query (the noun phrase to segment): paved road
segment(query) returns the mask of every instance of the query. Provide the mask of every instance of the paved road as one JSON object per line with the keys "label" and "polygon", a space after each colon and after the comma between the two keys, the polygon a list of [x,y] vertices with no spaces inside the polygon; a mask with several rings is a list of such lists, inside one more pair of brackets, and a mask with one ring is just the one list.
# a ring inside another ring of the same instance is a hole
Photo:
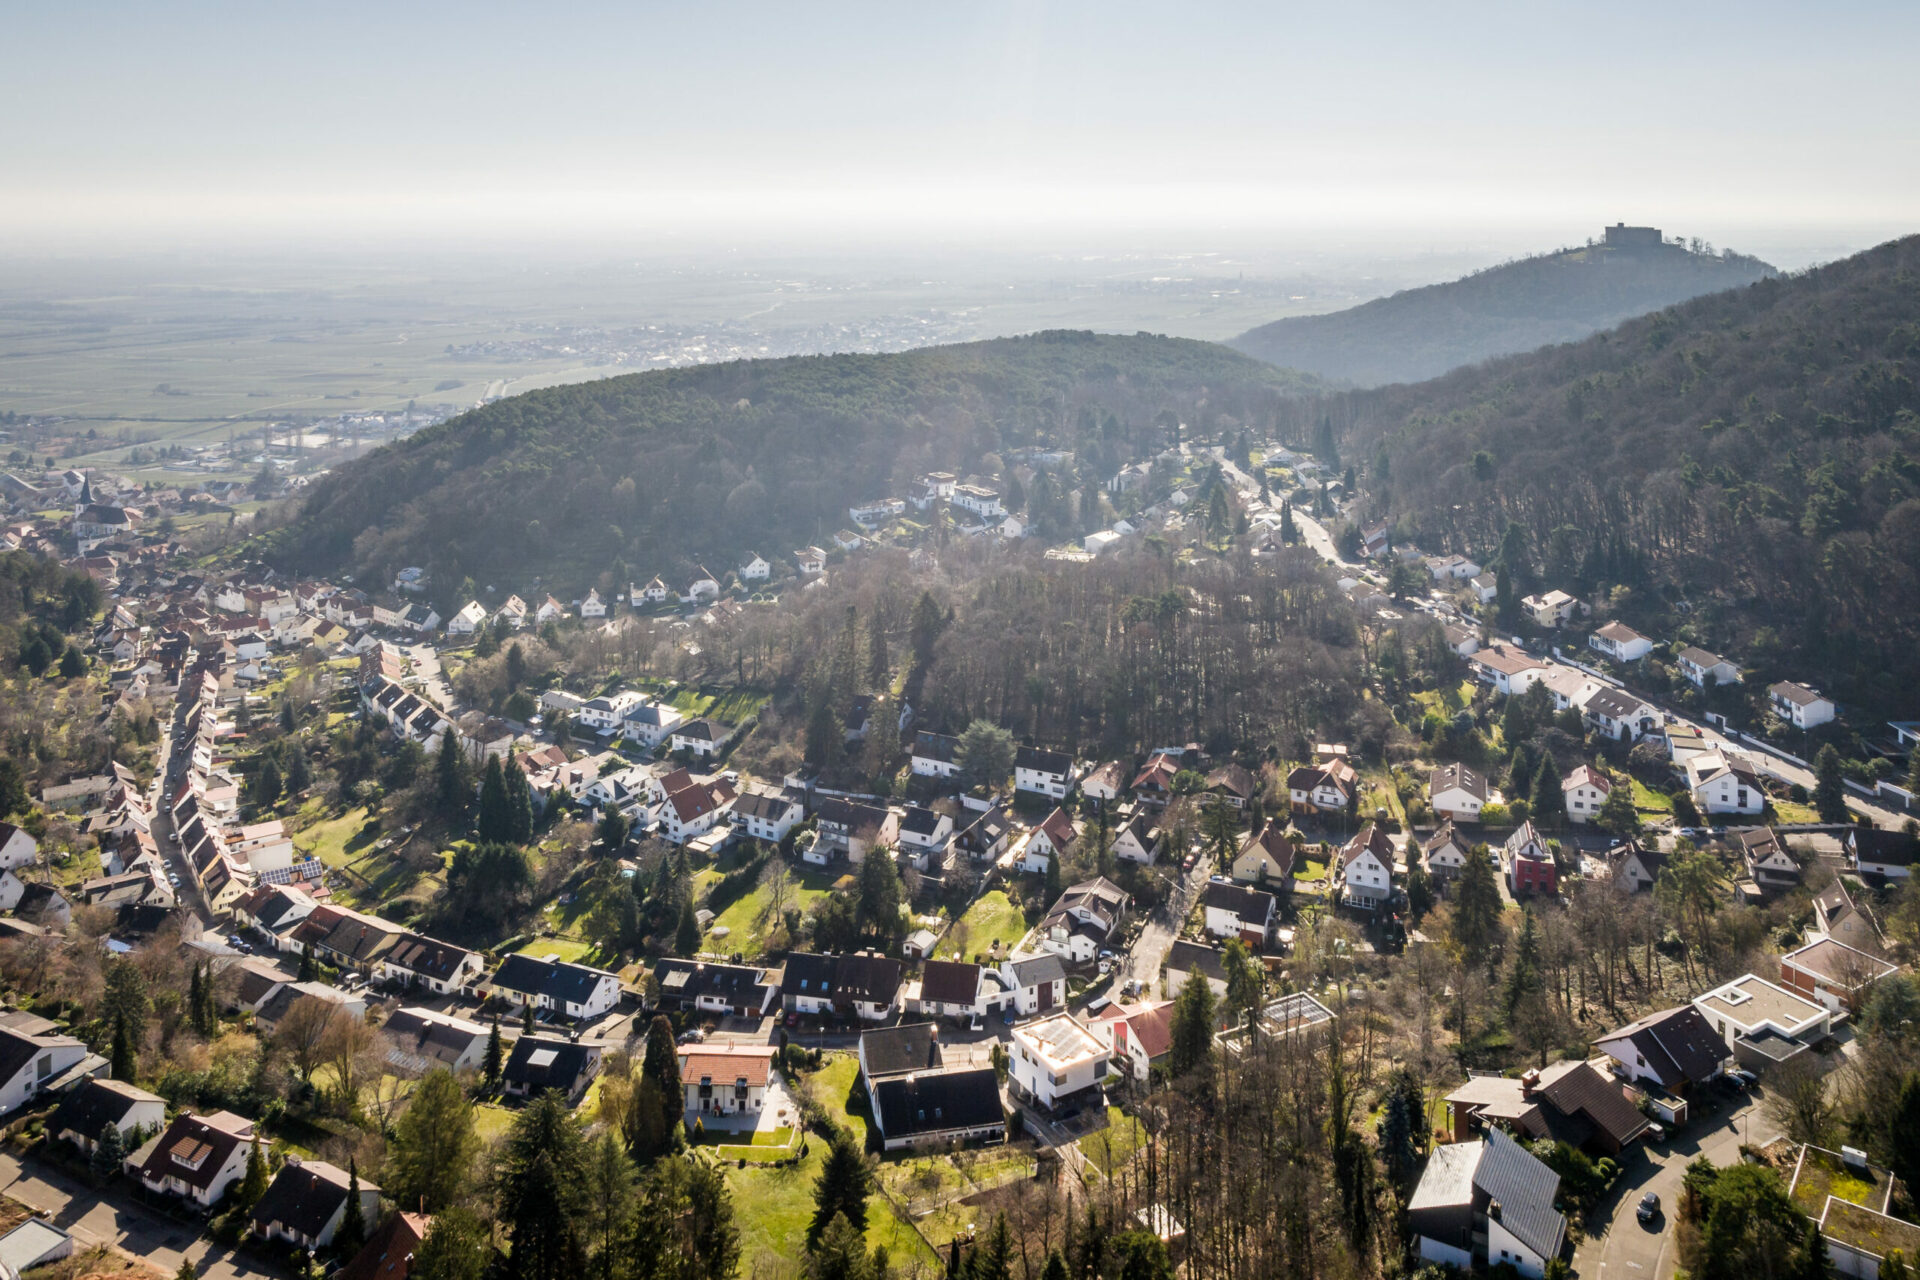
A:
{"label": "paved road", "polygon": [[81,1245],[109,1247],[166,1276],[176,1274],[183,1259],[190,1260],[202,1280],[246,1280],[277,1275],[199,1234],[195,1226],[170,1219],[147,1208],[122,1188],[105,1196],[38,1162],[24,1162],[12,1153],[0,1152],[0,1192],[32,1209],[48,1211],[53,1222],[71,1233]]}
{"label": "paved road", "polygon": [[[1587,1280],[1669,1280],[1678,1264],[1673,1239],[1674,1216],[1686,1165],[1704,1153],[1718,1167],[1737,1163],[1740,1144],[1764,1145],[1778,1135],[1761,1114],[1757,1101],[1750,1101],[1697,1122],[1656,1149],[1636,1142],[1601,1212],[1611,1213],[1605,1226],[1588,1235],[1573,1255],[1573,1270]],[[1659,1195],[1663,1214],[1648,1225],[1637,1220],[1637,1205],[1649,1189]]]}
{"label": "paved road", "polygon": [[[1211,855],[1203,852],[1198,857],[1192,870],[1182,875],[1176,869],[1167,873],[1174,881],[1175,887],[1167,904],[1149,915],[1124,964],[1115,976],[1115,992],[1129,979],[1138,980],[1149,998],[1157,997],[1157,983],[1160,967],[1187,917],[1196,896],[1207,881],[1211,866]],[[1169,860],[1168,867],[1178,868],[1178,860]]]}

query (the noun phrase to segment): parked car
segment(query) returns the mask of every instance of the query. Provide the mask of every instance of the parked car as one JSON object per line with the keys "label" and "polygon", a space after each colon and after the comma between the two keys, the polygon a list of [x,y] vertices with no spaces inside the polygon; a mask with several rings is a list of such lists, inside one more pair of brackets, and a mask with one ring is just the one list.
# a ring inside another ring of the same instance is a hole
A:
{"label": "parked car", "polygon": [[1637,1217],[1641,1223],[1651,1223],[1660,1216],[1661,1210],[1660,1198],[1657,1193],[1649,1191],[1642,1197],[1637,1208]]}
{"label": "parked car", "polygon": [[677,1042],[683,1044],[692,1044],[705,1042],[705,1031],[699,1028],[693,1028],[681,1034]]}
{"label": "parked car", "polygon": [[1645,1132],[1647,1140],[1651,1142],[1664,1142],[1667,1135],[1665,1127],[1657,1122],[1650,1122]]}

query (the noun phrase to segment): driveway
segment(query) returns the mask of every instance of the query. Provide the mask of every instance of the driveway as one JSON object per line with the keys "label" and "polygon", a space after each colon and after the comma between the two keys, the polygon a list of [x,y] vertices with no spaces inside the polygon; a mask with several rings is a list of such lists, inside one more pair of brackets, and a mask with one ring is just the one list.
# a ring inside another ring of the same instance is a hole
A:
{"label": "driveway", "polygon": [[[1145,992],[1155,991],[1160,968],[1187,917],[1195,897],[1206,881],[1211,868],[1211,854],[1202,853],[1192,870],[1182,875],[1176,871],[1169,878],[1174,885],[1168,903],[1150,914],[1115,978],[1112,990],[1116,991],[1130,979],[1139,980]],[[1177,868],[1179,862],[1169,861],[1168,866]]]}
{"label": "driveway", "polygon": [[81,1246],[106,1246],[142,1263],[163,1276],[175,1275],[183,1259],[191,1261],[201,1280],[238,1280],[278,1276],[199,1233],[197,1226],[170,1219],[138,1203],[124,1186],[106,1195],[79,1184],[43,1164],[24,1162],[11,1152],[0,1152],[0,1192],[32,1209],[50,1212],[52,1222],[71,1233]]}
{"label": "driveway", "polygon": [[[1764,1145],[1777,1135],[1750,1097],[1739,1106],[1695,1122],[1656,1148],[1637,1142],[1627,1156],[1612,1189],[1589,1220],[1599,1223],[1573,1253],[1573,1272],[1592,1280],[1670,1280],[1678,1262],[1673,1242],[1675,1213],[1686,1166],[1704,1153],[1716,1166],[1726,1167],[1738,1162],[1740,1144]],[[1659,1195],[1663,1212],[1651,1225],[1637,1221],[1637,1205],[1649,1189]]]}

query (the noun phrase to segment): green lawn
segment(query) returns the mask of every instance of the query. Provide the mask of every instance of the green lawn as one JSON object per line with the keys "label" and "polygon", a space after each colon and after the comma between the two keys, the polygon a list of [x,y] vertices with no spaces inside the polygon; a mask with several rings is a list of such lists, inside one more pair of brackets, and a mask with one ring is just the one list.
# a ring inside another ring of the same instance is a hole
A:
{"label": "green lawn", "polygon": [[580,939],[558,936],[548,937],[536,937],[522,944],[515,953],[542,957],[556,954],[562,962],[586,964],[592,964],[597,951],[592,945]]}
{"label": "green lawn", "polygon": [[1143,1145],[1146,1135],[1140,1123],[1117,1106],[1108,1106],[1106,1127],[1081,1138],[1078,1143],[1084,1156],[1104,1174],[1110,1177]]}
{"label": "green lawn", "polygon": [[474,1107],[473,1112],[476,1130],[484,1142],[506,1135],[511,1128],[516,1114],[498,1104],[482,1103]]}
{"label": "green lawn", "polygon": [[[764,884],[757,884],[751,891],[732,903],[715,918],[714,925],[727,928],[730,932],[714,944],[716,950],[755,955],[764,949],[766,939],[778,922],[774,919],[763,919],[770,898]],[[837,877],[824,872],[810,870],[793,874],[788,906],[804,913],[817,900],[832,890]]]}
{"label": "green lawn", "polygon": [[1669,796],[1652,790],[1636,778],[1631,780],[1635,808],[1642,813],[1670,813],[1672,809],[1672,802]]}
{"label": "green lawn", "polygon": [[1446,717],[1468,708],[1479,682],[1468,677],[1455,686],[1423,691],[1414,695],[1412,699],[1426,711],[1434,711]]}
{"label": "green lawn", "polygon": [[1311,882],[1323,879],[1327,871],[1327,863],[1307,859],[1298,864],[1294,873],[1294,878],[1300,881]]}
{"label": "green lawn", "polygon": [[1011,949],[1026,932],[1025,915],[1003,890],[995,890],[980,896],[941,941],[938,952],[941,958],[969,960],[975,953],[988,954],[993,941],[997,939],[1003,954]]}
{"label": "green lawn", "polygon": [[296,848],[317,858],[330,868],[339,869],[348,867],[369,852],[382,834],[370,810],[354,808],[336,817],[321,819],[304,828],[293,832],[292,838]]}
{"label": "green lawn", "polygon": [[1814,823],[1819,821],[1818,813],[1811,805],[1798,803],[1784,799],[1774,799],[1773,804],[1777,823]]}

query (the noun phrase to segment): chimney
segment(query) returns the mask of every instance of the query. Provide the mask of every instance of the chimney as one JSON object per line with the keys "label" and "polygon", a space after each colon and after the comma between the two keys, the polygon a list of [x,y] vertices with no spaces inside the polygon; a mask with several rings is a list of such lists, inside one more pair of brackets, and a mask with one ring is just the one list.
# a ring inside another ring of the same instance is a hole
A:
{"label": "chimney", "polygon": [[926,1066],[929,1070],[940,1066],[940,1049],[938,1037],[938,1023],[930,1024],[930,1034],[928,1054]]}
{"label": "chimney", "polygon": [[1540,1075],[1539,1069],[1529,1069],[1520,1078],[1522,1086],[1522,1099],[1532,1099],[1539,1083]]}
{"label": "chimney", "polygon": [[1487,1215],[1490,1221],[1497,1222],[1501,1221],[1502,1211],[1500,1200],[1492,1199],[1488,1202]]}

